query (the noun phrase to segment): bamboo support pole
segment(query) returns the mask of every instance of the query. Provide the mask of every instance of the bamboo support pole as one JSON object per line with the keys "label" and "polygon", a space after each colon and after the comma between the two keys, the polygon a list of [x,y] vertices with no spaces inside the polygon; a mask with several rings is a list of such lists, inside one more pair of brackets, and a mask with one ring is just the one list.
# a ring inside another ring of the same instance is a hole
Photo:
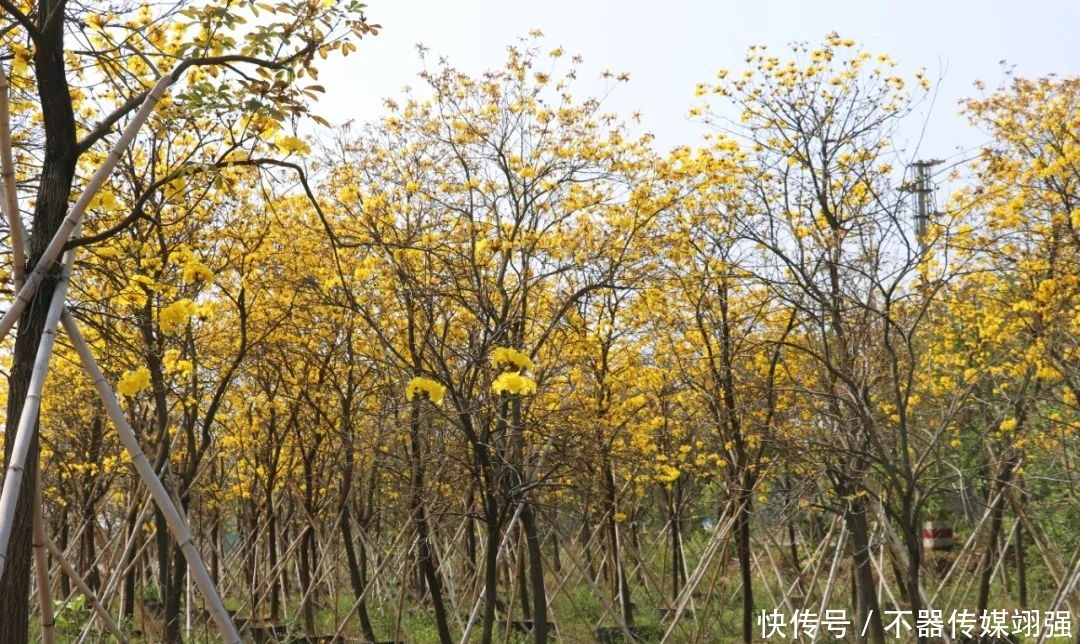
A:
{"label": "bamboo support pole", "polygon": [[[141,506],[133,524],[134,528],[130,534],[124,539],[124,544],[118,558],[118,564],[98,598],[103,605],[107,605],[116,591],[120,587],[121,581],[138,564],[138,560],[151,545],[151,540],[146,539],[137,551],[133,551],[142,526],[145,522],[150,510],[153,499],[151,495],[147,494],[145,499],[141,499],[140,489],[136,488],[128,511],[124,513],[125,517],[137,507]],[[90,624],[87,624],[73,644],[82,644],[90,634]],[[175,448],[176,443],[179,439],[181,433],[177,433],[170,448]],[[118,542],[122,531],[117,537]]]}
{"label": "bamboo support pole", "polygon": [[[623,637],[625,637],[627,642],[632,642],[636,640],[623,618],[621,611],[616,611],[608,600],[608,596],[601,590],[593,578],[587,574],[585,566],[577,555],[569,548],[563,548],[564,552],[576,569],[581,572],[583,578],[587,583],[594,596],[607,615],[614,620],[623,633]],[[465,644],[468,640],[463,637],[462,644]],[[558,541],[558,534],[554,536]]]}
{"label": "bamboo support pole", "polygon": [[45,534],[40,476],[35,478],[35,497],[33,515],[33,546],[37,589],[42,639],[42,644],[52,644],[55,640],[55,617],[53,611],[48,562],[48,557],[45,551],[45,542],[47,538]]}
{"label": "bamboo support pole", "polygon": [[931,603],[935,601],[961,563],[962,559],[966,556],[969,551],[974,549],[976,539],[984,523],[991,515],[991,509],[997,502],[1000,497],[1004,492],[1000,491],[988,505],[986,509],[969,536],[946,573],[939,582],[933,594],[930,598]]}
{"label": "bamboo support pole", "polygon": [[13,441],[7,472],[0,490],[0,578],[6,568],[8,548],[14,524],[16,507],[21,488],[28,455],[36,433],[42,392],[54,346],[59,322],[62,313],[75,253],[74,249],[66,254],[57,285],[51,297],[26,396]]}
{"label": "bamboo support pole", "polygon": [[[1055,557],[1049,545],[1052,540],[1042,527],[1040,522],[1029,515],[1023,505],[1009,488],[1006,492],[1007,498],[1016,515],[1031,538],[1044,562],[1054,582],[1059,588],[1068,586],[1067,573],[1064,565]],[[1080,612],[1080,602],[1074,596],[1066,596],[1062,599],[1074,613]]]}
{"label": "bamboo support pole", "polygon": [[[1058,587],[1053,601],[1050,606],[1050,611],[1057,611],[1066,599],[1080,583],[1080,549],[1079,547],[1074,555],[1075,562],[1072,569],[1064,585]],[[1043,644],[1047,637],[1047,631],[1043,630],[1040,634],[1037,644]]]}
{"label": "bamboo support pole", "polygon": [[695,590],[721,542],[728,537],[736,521],[736,515],[726,516],[726,509],[719,519],[712,535],[693,573],[688,579],[679,596],[671,622],[662,639],[660,644],[669,641],[687,605],[691,600]]}
{"label": "bamboo support pole", "polygon": [[[811,598],[811,595],[816,586],[819,574],[824,568],[824,564],[828,560],[825,553],[832,540],[832,536],[838,523],[842,523],[838,515],[830,525],[824,539],[811,554],[804,570],[812,570],[811,577],[804,587],[804,596],[800,606],[800,610],[804,610],[807,606]],[[799,580],[797,578],[794,583],[797,584]]]}
{"label": "bamboo support pole", "polygon": [[54,543],[46,537],[43,544],[57,561],[63,571],[70,579],[81,593],[88,599],[94,611],[99,617],[109,631],[121,644],[127,644],[128,640],[112,617],[78,573],[74,570]]}
{"label": "bamboo support pole", "polygon": [[188,564],[189,569],[207,604],[218,628],[227,644],[240,644],[241,640],[223,603],[212,583],[206,566],[194,542],[190,529],[179,513],[170,496],[140,446],[133,430],[127,421],[112,390],[96,362],[73,317],[67,312],[63,317],[64,326],[70,339],[101,398],[108,414],[118,430],[121,439],[133,460],[137,471],[165,518]]}
{"label": "bamboo support pole", "polygon": [[[472,629],[476,622],[480,608],[489,590],[485,584],[474,605],[462,636],[461,643],[464,644],[469,641]],[[526,478],[530,482],[535,480],[535,476],[542,468],[553,442],[554,433],[548,439],[539,455],[538,462]],[[509,529],[504,532],[496,553],[496,566],[508,546]],[[512,517],[506,525],[511,527],[518,521],[526,503],[524,496],[518,504]]]}
{"label": "bamboo support pole", "polygon": [[[142,503],[142,507],[135,523],[136,529],[127,537],[120,560],[122,562],[127,561],[126,565],[117,568],[102,592],[97,597],[98,602],[104,606],[108,604],[123,578],[137,565],[139,560],[149,548],[152,540],[144,540],[138,551],[132,552],[137,539],[136,538],[147,517],[153,499],[148,495]],[[82,644],[90,635],[90,623],[87,623],[73,644]]]}
{"label": "bamboo support pole", "polygon": [[[840,533],[837,539],[837,545],[834,554],[818,614],[824,616],[828,607],[834,585],[838,574],[841,557],[846,545],[847,538],[847,527],[845,522],[838,517],[840,524]],[[811,644],[817,641],[819,632],[815,632]]]}
{"label": "bamboo support pole", "polygon": [[12,266],[15,289],[22,289],[25,275],[25,234],[18,205],[12,147],[10,108],[10,81],[5,70],[0,65],[0,180],[3,190],[3,198],[0,202],[0,210],[9,224],[12,253]]}
{"label": "bamboo support pole", "polygon": [[[335,637],[341,637],[342,634],[352,616],[358,608],[370,589],[375,585],[370,581],[360,595],[355,600],[344,616],[342,616],[335,633]],[[372,573],[373,580],[381,574],[385,568],[395,561],[399,557],[405,560],[402,565],[408,562],[404,555],[404,548],[400,554],[393,556],[387,556],[382,560],[377,562],[376,568]],[[396,549],[398,545],[409,531],[409,526],[407,523],[398,533],[388,548],[392,552]]]}
{"label": "bamboo support pole", "polygon": [[[910,563],[909,557],[899,536],[890,522],[883,505],[879,502],[875,504],[881,529],[885,537],[885,546],[889,549],[890,553],[900,565],[902,569],[907,570]],[[924,610],[931,610],[933,601],[927,593],[923,580],[919,579],[917,589],[918,594]],[[943,633],[942,638],[945,644],[952,644],[949,636]],[[882,568],[879,572],[880,583],[884,584],[885,575]],[[884,562],[883,558],[879,567],[883,568]]]}
{"label": "bamboo support pole", "polygon": [[[781,571],[772,554],[772,545],[765,542],[762,546],[769,564],[777,583],[777,589],[781,594],[781,602],[786,606],[789,611],[793,613],[796,607],[792,605],[788,594],[785,590],[785,584]],[[769,584],[765,571],[761,569],[760,562],[758,565],[762,575],[762,580],[770,595],[770,599],[775,603],[775,598],[772,593],[768,588]]]}
{"label": "bamboo support pole", "polygon": [[0,319],[0,342],[4,339],[31,301],[46,272],[50,270],[69,240],[73,235],[91,201],[98,193],[127,149],[166,91],[176,80],[176,73],[171,73],[163,76],[150,91],[139,109],[124,129],[116,144],[90,178],[78,199],[60,225],[23,285],[19,289],[11,306]]}

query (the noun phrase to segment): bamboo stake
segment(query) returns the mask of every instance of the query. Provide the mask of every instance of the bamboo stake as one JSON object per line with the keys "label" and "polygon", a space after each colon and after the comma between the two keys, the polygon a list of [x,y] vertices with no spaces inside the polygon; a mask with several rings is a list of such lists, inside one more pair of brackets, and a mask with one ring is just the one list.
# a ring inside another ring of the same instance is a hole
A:
{"label": "bamboo stake", "polygon": [[973,550],[975,545],[976,539],[985,521],[991,514],[991,509],[1004,492],[1001,490],[987,506],[987,508],[967,539],[951,565],[944,576],[943,576],[930,599],[933,603],[945,587],[958,567],[961,561],[967,554],[969,550]]}
{"label": "bamboo stake", "polygon": [[[791,603],[788,593],[784,590],[785,586],[782,574],[771,552],[771,544],[765,542],[763,548],[778,585],[778,589],[781,594],[781,601],[786,606],[789,611],[794,612],[795,608]],[[775,598],[768,587],[769,583],[765,572],[758,562],[759,570],[761,573],[763,582],[770,595],[770,599],[775,604]]]}
{"label": "bamboo stake", "polygon": [[[824,616],[828,607],[832,592],[837,576],[841,555],[845,549],[847,538],[847,524],[838,517],[840,524],[840,533],[837,540],[837,546],[834,554],[818,614]],[[811,644],[817,641],[819,632],[815,632]]]}
{"label": "bamboo stake", "polygon": [[[104,605],[109,603],[124,577],[129,574],[152,543],[149,539],[144,541],[137,551],[133,551],[142,526],[145,522],[153,500],[152,496],[148,494],[145,499],[141,499],[140,488],[136,488],[133,492],[129,510],[133,512],[136,507],[142,506],[133,524],[134,528],[131,533],[124,539],[124,544],[118,559],[118,564],[99,596],[99,601]],[[88,623],[81,632],[79,638],[75,640],[74,644],[82,644],[90,634],[90,624]],[[181,433],[177,433],[170,448],[175,448]],[[116,538],[117,543],[123,533],[119,532]],[[130,512],[125,512],[125,517]]]}
{"label": "bamboo stake", "polygon": [[[145,540],[137,551],[133,552],[137,537],[145,521],[151,506],[152,498],[148,495],[142,502],[142,506],[134,524],[136,528],[125,540],[124,548],[120,558],[120,562],[127,561],[126,565],[118,567],[106,585],[105,590],[100,593],[98,600],[103,606],[109,603],[124,577],[132,571],[151,544],[151,540]],[[90,634],[91,623],[87,623],[73,644],[82,644]]]}
{"label": "bamboo stake", "polygon": [[[890,553],[905,571],[909,566],[910,561],[908,554],[890,521],[883,505],[880,502],[874,505],[878,515],[880,527],[885,537],[884,545],[889,549]],[[917,587],[917,591],[924,610],[931,610],[933,601],[928,594],[923,581],[920,577]],[[879,566],[880,584],[884,584],[885,577],[883,568],[884,564],[884,556]],[[951,644],[951,640],[948,635],[943,632],[942,638],[946,644]],[[894,597],[892,602],[897,603]],[[881,553],[884,554],[884,547]]]}
{"label": "bamboo stake", "polygon": [[112,617],[77,572],[71,566],[57,547],[51,540],[45,537],[44,545],[60,565],[62,569],[76,586],[79,591],[90,601],[92,608],[113,635],[121,644],[127,644],[128,640]]}
{"label": "bamboo stake", "polygon": [[[841,521],[838,515],[831,524],[826,534],[824,539],[813,552],[804,570],[811,570],[812,565],[812,573],[809,582],[805,584],[803,600],[800,605],[800,610],[804,610],[811,598],[811,594],[816,586],[819,574],[824,569],[824,565],[827,560],[825,553],[829,544],[831,543],[833,533],[837,525]],[[794,583],[798,584],[798,578]]]}
{"label": "bamboo stake", "polygon": [[168,493],[139,444],[134,432],[126,419],[112,390],[96,362],[73,317],[66,311],[63,320],[65,329],[83,364],[100,396],[111,419],[118,429],[121,440],[133,459],[136,469],[164,516],[188,564],[189,570],[199,588],[224,639],[227,644],[240,644],[241,640],[223,603],[212,583],[206,566],[194,542],[190,529],[181,516]]}
{"label": "bamboo stake", "polygon": [[21,488],[26,463],[31,445],[36,434],[42,392],[57,333],[58,324],[62,312],[75,254],[74,248],[66,254],[57,285],[51,297],[24,404],[13,441],[8,469],[0,494],[0,577],[2,577],[7,561],[7,552],[15,518],[16,507]]}
{"label": "bamboo stake", "polygon": [[[1056,611],[1060,608],[1061,604],[1070,594],[1080,581],[1080,548],[1078,548],[1074,556],[1076,560],[1073,570],[1070,574],[1066,584],[1057,589],[1054,600],[1050,607],[1049,611]],[[1047,636],[1047,631],[1043,630],[1040,634],[1037,644],[1043,644]]]}
{"label": "bamboo stake", "polygon": [[[1055,584],[1060,588],[1066,586],[1068,582],[1067,577],[1068,573],[1063,564],[1054,556],[1048,545],[1051,540],[1042,528],[1041,523],[1034,518],[1028,515],[1024,507],[1010,489],[1006,492],[1007,498],[1015,513],[1028,533],[1045,563],[1048,571],[1051,575]],[[1078,612],[1076,598],[1067,595],[1064,600],[1071,610]]]}
{"label": "bamboo stake", "polygon": [[35,498],[33,514],[33,545],[37,588],[43,644],[52,644],[55,640],[55,617],[53,611],[48,563],[44,543],[46,539],[43,518],[43,512],[40,476],[35,478]]}
{"label": "bamboo stake", "polygon": [[[492,591],[485,584],[471,612],[461,639],[462,644],[469,641],[472,629],[476,622],[482,602],[484,601],[487,593]],[[523,498],[518,504],[512,517],[507,524],[508,529],[504,532],[496,553],[496,566],[501,559],[508,545],[509,527],[514,525],[518,521],[527,499]],[[552,434],[541,451],[537,463],[527,478],[530,483],[534,480],[545,462],[547,454],[553,442],[554,434]],[[625,634],[629,637],[629,633]]]}
{"label": "bamboo stake", "polygon": [[[335,632],[335,637],[340,637],[344,631],[353,614],[374,584],[370,582],[353,603],[348,611],[341,619]],[[386,567],[390,565],[399,558],[403,559],[402,568],[407,562],[404,549],[401,554],[389,555],[381,561],[378,561],[375,569],[371,575],[374,580]],[[408,523],[398,533],[387,549],[392,552],[397,546],[408,532]]]}
{"label": "bamboo stake", "polygon": [[10,124],[10,82],[5,70],[0,65],[0,180],[2,180],[3,198],[0,202],[0,210],[9,224],[12,253],[13,275],[16,290],[21,289],[24,281],[25,267],[24,233],[18,205],[12,150],[12,142]]}
{"label": "bamboo stake", "polygon": [[[580,571],[583,579],[587,582],[589,588],[598,602],[600,606],[609,617],[614,620],[621,630],[628,643],[637,640],[630,631],[620,611],[616,611],[608,600],[607,594],[602,591],[592,577],[586,573],[585,567],[578,556],[569,548],[564,547],[564,551],[574,567]],[[462,644],[468,641],[465,637],[462,637]],[[556,533],[554,538],[559,539],[558,534]]]}
{"label": "bamboo stake", "polygon": [[688,579],[679,596],[671,622],[662,639],[660,644],[669,641],[687,605],[691,600],[695,590],[721,542],[728,537],[736,521],[736,515],[728,517],[725,510],[718,519],[716,526],[702,555],[692,574]]}
{"label": "bamboo stake", "polygon": [[46,272],[50,270],[71,237],[75,234],[87,207],[100,190],[141,127],[148,118],[165,92],[180,76],[174,72],[161,77],[151,90],[135,115],[124,129],[116,144],[89,180],[78,199],[60,225],[23,285],[19,290],[10,308],[0,319],[0,342],[4,339],[31,301]]}

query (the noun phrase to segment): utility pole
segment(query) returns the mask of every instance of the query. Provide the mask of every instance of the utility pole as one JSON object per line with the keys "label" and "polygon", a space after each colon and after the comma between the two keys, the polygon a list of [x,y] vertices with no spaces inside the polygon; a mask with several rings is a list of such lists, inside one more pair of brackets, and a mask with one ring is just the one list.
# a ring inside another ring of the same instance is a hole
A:
{"label": "utility pole", "polygon": [[916,239],[918,240],[920,251],[926,251],[926,238],[930,215],[930,197],[932,193],[930,168],[943,162],[942,160],[931,159],[914,161],[911,166],[915,171],[915,178],[913,182],[904,186],[904,190],[909,190],[915,194],[916,209],[915,224]]}

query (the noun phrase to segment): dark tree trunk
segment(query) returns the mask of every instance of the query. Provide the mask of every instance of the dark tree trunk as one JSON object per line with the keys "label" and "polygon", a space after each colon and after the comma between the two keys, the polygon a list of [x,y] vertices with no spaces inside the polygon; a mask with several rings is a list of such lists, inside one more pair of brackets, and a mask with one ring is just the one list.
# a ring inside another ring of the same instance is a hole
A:
{"label": "dark tree trunk", "polygon": [[[60,523],[59,546],[61,552],[65,552],[69,543],[69,526],[68,509],[65,503],[61,510]],[[60,584],[61,596],[68,597],[71,592],[71,582],[67,575],[60,575]]]}
{"label": "dark tree trunk", "polygon": [[553,517],[550,523],[556,537],[551,541],[552,549],[552,563],[554,571],[558,573],[562,571],[559,538],[556,536],[559,534],[558,527],[558,519],[557,510],[553,512]]}
{"label": "dark tree trunk", "polygon": [[538,531],[536,526],[535,515],[524,487],[527,483],[524,465],[524,442],[522,416],[522,400],[516,397],[510,402],[511,420],[511,434],[513,458],[513,481],[516,488],[521,491],[513,495],[514,500],[521,504],[520,520],[526,539],[526,549],[528,554],[533,606],[533,636],[535,644],[546,644],[548,637],[547,611],[542,552]]}
{"label": "dark tree trunk", "polygon": [[97,557],[95,540],[97,516],[94,507],[91,505],[84,509],[82,545],[81,551],[83,561],[84,579],[91,590],[97,592],[100,587],[100,576],[96,561]]}
{"label": "dark tree trunk", "polygon": [[516,569],[517,583],[523,620],[531,620],[531,608],[530,606],[528,582],[526,570],[526,557],[524,554],[524,531],[521,532],[519,542],[519,555],[516,562]]}
{"label": "dark tree trunk", "polygon": [[[465,546],[469,570],[475,575],[477,570],[477,564],[478,540],[476,532],[476,521],[470,517],[467,522]],[[470,514],[474,511],[475,505],[475,492],[470,490],[469,499],[469,510]]]}
{"label": "dark tree trunk", "polygon": [[629,588],[622,562],[622,557],[616,517],[617,511],[617,491],[611,461],[605,460],[604,464],[605,500],[607,505],[606,512],[606,524],[610,556],[612,587],[624,622],[631,627],[634,623],[633,612]]}
{"label": "dark tree trunk", "polygon": [[278,561],[278,536],[277,519],[271,496],[268,492],[267,501],[268,528],[267,532],[268,546],[268,568],[270,576],[270,619],[275,621],[281,618],[282,591],[281,574],[277,571]]}
{"label": "dark tree trunk", "polygon": [[[133,538],[133,544],[129,555],[121,560],[121,566],[127,568],[135,559],[139,550],[142,537],[140,527],[136,522],[139,512],[138,504],[132,504],[131,510],[125,519],[126,534],[129,538]],[[131,565],[124,579],[123,604],[120,618],[134,619],[135,611],[136,577],[138,573],[139,565]]]}
{"label": "dark tree trunk", "polygon": [[747,644],[753,641],[754,617],[754,608],[752,584],[752,570],[750,534],[751,500],[749,489],[744,488],[740,492],[737,502],[735,529],[742,587],[742,627],[743,641]]}
{"label": "dark tree trunk", "polygon": [[165,641],[171,643],[182,644],[182,635],[181,631],[182,625],[182,602],[184,595],[184,584],[187,570],[184,556],[182,551],[178,545],[171,545],[172,557],[172,568],[169,582],[166,587],[168,591],[163,590],[165,597]]}
{"label": "dark tree trunk", "polygon": [[802,573],[802,569],[798,546],[796,529],[794,520],[788,521],[788,533],[790,553],[793,567],[800,592],[805,596],[806,592]]}
{"label": "dark tree trunk", "polygon": [[350,582],[355,596],[358,601],[357,612],[363,634],[365,638],[371,641],[376,640],[367,607],[367,601],[365,596],[366,584],[366,549],[362,542],[360,546],[359,557],[353,542],[350,512],[345,505],[341,522],[341,530],[345,551]]}
{"label": "dark tree trunk", "polygon": [[[988,605],[998,539],[1003,524],[1004,493],[995,501],[991,509],[991,518],[988,537],[983,555],[980,561],[980,576],[976,615],[982,615],[986,609]],[[1002,491],[1007,481],[1003,479],[1001,485]]]}
{"label": "dark tree trunk", "polygon": [[496,618],[497,591],[498,581],[498,552],[500,545],[500,537],[499,512],[496,499],[488,493],[485,499],[486,535],[485,552],[485,582],[484,589],[485,597],[483,625],[481,640],[482,644],[492,644],[493,631]]}
{"label": "dark tree trunk", "polygon": [[442,597],[441,582],[436,570],[430,547],[429,525],[423,501],[423,478],[424,474],[420,436],[420,408],[421,400],[417,399],[413,402],[410,423],[410,438],[412,466],[412,505],[413,519],[417,535],[418,556],[422,582],[426,582],[433,607],[437,627],[442,644],[452,644],[453,640],[450,634],[448,621]]}
{"label": "dark tree trunk", "polygon": [[[313,558],[314,542],[314,526],[310,523],[310,519],[305,519],[299,550],[299,569],[302,619],[305,633],[310,636],[315,636],[315,623],[313,599],[313,576],[315,563]],[[314,477],[313,462],[314,454],[304,454],[303,462],[304,492],[303,504],[306,510],[306,517],[314,517],[314,503],[313,498],[315,482]]]}
{"label": "dark tree trunk", "polygon": [[372,641],[376,640],[369,616],[365,594],[366,586],[366,550],[361,542],[359,556],[364,562],[359,561],[353,539],[352,528],[352,512],[350,502],[350,493],[353,486],[354,464],[351,447],[346,456],[346,465],[343,472],[340,506],[340,529],[346,556],[346,562],[351,586],[358,602],[357,613],[363,635],[368,640]]}
{"label": "dark tree trunk", "polygon": [[[919,591],[921,572],[922,544],[921,533],[921,512],[917,509],[912,509],[907,513],[909,524],[904,530],[904,539],[907,550],[908,560],[908,567],[906,573],[906,590],[911,614],[917,616],[922,608],[921,597]],[[919,637],[916,630],[916,641],[920,644],[926,641],[926,637]]]}
{"label": "dark tree trunk", "polygon": [[672,606],[677,602],[685,580],[683,572],[683,556],[681,530],[681,511],[678,496],[678,479],[675,484],[667,495],[669,502],[669,529],[672,549],[671,572],[672,585],[671,594]]}
{"label": "dark tree trunk", "polygon": [[541,546],[533,510],[527,502],[522,509],[521,519],[526,541],[526,549],[529,559],[529,574],[533,599],[533,633],[536,644],[547,642],[549,626],[547,617],[546,594]]}
{"label": "dark tree trunk", "polygon": [[859,632],[866,625],[866,633],[875,644],[883,644],[885,640],[884,629],[871,567],[869,536],[869,530],[866,516],[865,503],[861,498],[856,498],[851,503],[845,517],[851,537],[853,559],[858,608],[857,612]]}
{"label": "dark tree trunk", "polygon": [[1017,524],[1015,540],[1016,539],[1015,547],[1019,608],[1026,610],[1028,605],[1026,569],[1024,542],[1024,529],[1022,524]]}
{"label": "dark tree trunk", "polygon": [[[66,214],[78,155],[75,122],[66,74],[64,55],[64,20],[55,20],[50,27],[41,33],[35,45],[33,60],[45,135],[45,147],[28,248],[27,270],[34,268]],[[23,484],[16,502],[13,529],[6,556],[7,562],[0,585],[0,642],[15,644],[28,641],[31,566],[33,485]],[[57,282],[57,274],[50,269],[18,324],[9,381],[4,448],[4,469],[9,463],[50,301]],[[38,478],[39,446],[36,423],[22,480],[32,482]],[[53,10],[63,11],[61,0],[39,0],[37,15],[50,15]]]}

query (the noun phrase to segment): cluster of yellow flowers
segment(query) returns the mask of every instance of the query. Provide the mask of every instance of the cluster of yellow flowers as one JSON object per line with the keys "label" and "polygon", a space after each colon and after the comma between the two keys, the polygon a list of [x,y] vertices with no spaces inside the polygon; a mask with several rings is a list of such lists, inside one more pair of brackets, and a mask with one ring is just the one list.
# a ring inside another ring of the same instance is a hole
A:
{"label": "cluster of yellow flowers", "polygon": [[190,374],[194,368],[193,362],[180,358],[181,352],[176,349],[168,349],[165,353],[162,359],[163,364],[168,371],[180,374],[182,376],[186,376]]}
{"label": "cluster of yellow flowers", "polygon": [[532,371],[536,366],[526,354],[509,347],[497,347],[492,351],[491,358],[491,363],[495,368],[506,371]]}
{"label": "cluster of yellow flowers", "polygon": [[276,137],[275,146],[284,153],[293,153],[306,154],[311,151],[310,146],[302,140],[293,136],[284,135]]}
{"label": "cluster of yellow flowers", "polygon": [[530,395],[536,393],[536,383],[532,379],[528,377],[513,371],[506,371],[499,375],[492,383],[492,391],[500,394],[504,393],[514,395]]}
{"label": "cluster of yellow flowers", "polygon": [[523,373],[535,369],[534,364],[527,354],[509,347],[497,347],[492,351],[491,360],[493,366],[503,372],[492,382],[492,391],[498,394],[523,395],[530,395],[536,393],[536,382]]}
{"label": "cluster of yellow flowers", "polygon": [[128,371],[122,376],[117,385],[117,391],[124,396],[133,396],[150,386],[150,373],[147,367],[143,366],[132,371]]}
{"label": "cluster of yellow flowers", "polygon": [[417,394],[421,394],[434,404],[440,405],[445,395],[445,387],[433,380],[421,377],[414,377],[407,383],[406,390],[406,396],[407,400],[412,400]]}
{"label": "cluster of yellow flowers", "polygon": [[196,259],[192,258],[185,262],[182,268],[182,273],[183,281],[187,283],[192,283],[196,281],[211,281],[214,276],[211,270]]}
{"label": "cluster of yellow flowers", "polygon": [[177,330],[184,326],[192,316],[198,312],[198,307],[191,299],[185,298],[173,303],[163,308],[160,314],[160,325],[162,330],[166,332]]}

